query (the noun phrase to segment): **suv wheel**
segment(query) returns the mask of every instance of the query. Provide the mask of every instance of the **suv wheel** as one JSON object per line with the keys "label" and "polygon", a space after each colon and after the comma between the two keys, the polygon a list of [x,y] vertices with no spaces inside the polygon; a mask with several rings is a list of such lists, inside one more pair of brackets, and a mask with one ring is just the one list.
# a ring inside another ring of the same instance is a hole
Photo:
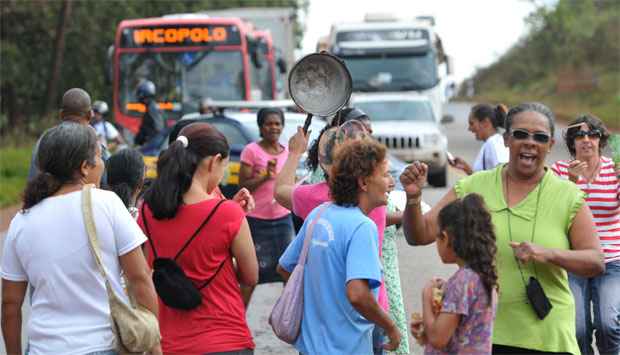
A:
{"label": "suv wheel", "polygon": [[434,187],[445,187],[447,184],[447,167],[443,168],[437,172],[432,174],[429,174],[428,179],[429,184]]}

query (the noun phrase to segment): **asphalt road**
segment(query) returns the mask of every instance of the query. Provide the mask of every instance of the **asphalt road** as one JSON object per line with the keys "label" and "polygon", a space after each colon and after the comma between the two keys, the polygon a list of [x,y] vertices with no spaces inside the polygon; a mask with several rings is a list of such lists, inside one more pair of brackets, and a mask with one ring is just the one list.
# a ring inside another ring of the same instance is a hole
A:
{"label": "asphalt road", "polygon": [[[404,298],[407,314],[421,310],[421,288],[427,280],[435,276],[447,278],[456,270],[455,266],[442,264],[437,254],[435,245],[420,247],[410,247],[402,237],[399,243],[399,258],[401,278]],[[298,354],[293,348],[278,340],[273,334],[267,320],[270,311],[282,289],[281,284],[258,285],[248,311],[248,322],[253,333],[256,345],[255,354]],[[454,155],[462,157],[469,162],[473,162],[481,143],[475,141],[472,134],[467,131],[467,118],[471,104],[466,103],[450,103],[445,106],[446,113],[454,115],[455,121],[444,127],[449,140],[449,149]],[[449,171],[448,188],[428,188],[424,193],[424,200],[431,205],[437,202],[462,175],[453,169]],[[556,160],[567,157],[567,153],[560,139],[547,159],[548,165]],[[410,336],[410,341],[412,353],[419,354],[423,351]],[[24,322],[26,322],[29,310],[26,304],[24,310]],[[556,142],[561,136],[561,126],[556,131]],[[0,344],[0,354],[5,354],[3,340]],[[0,244],[4,241],[4,233],[0,231]]]}

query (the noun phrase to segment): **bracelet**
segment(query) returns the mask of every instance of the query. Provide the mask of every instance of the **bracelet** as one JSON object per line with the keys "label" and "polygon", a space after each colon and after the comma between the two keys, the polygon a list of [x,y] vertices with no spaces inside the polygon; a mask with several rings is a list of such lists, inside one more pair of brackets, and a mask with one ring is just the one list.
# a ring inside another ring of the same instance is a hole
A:
{"label": "bracelet", "polygon": [[412,198],[408,198],[407,201],[406,205],[409,206],[416,205],[420,205],[422,200],[422,196],[421,194],[416,197]]}

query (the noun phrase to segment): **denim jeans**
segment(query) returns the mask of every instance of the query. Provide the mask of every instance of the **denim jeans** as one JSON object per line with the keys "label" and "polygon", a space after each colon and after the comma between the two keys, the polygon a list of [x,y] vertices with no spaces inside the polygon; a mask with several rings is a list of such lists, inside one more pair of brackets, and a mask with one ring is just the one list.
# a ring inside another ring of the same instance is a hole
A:
{"label": "denim jeans", "polygon": [[575,299],[576,313],[576,329],[578,344],[583,355],[594,354],[591,346],[594,330],[598,350],[601,355],[620,353],[620,261],[606,263],[606,270],[604,274],[591,278],[584,278],[569,274],[569,283]]}

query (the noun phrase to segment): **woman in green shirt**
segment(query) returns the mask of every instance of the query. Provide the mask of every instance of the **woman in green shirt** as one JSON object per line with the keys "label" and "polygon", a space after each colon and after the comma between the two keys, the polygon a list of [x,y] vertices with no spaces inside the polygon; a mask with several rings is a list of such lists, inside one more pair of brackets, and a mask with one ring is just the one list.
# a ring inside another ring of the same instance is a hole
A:
{"label": "woman in green shirt", "polygon": [[[497,263],[499,274],[499,301],[494,327],[493,354],[520,353],[580,353],[575,336],[575,314],[574,301],[568,285],[567,271],[586,277],[598,275],[605,269],[590,210],[583,200],[583,194],[574,184],[558,179],[545,165],[545,159],[553,144],[554,124],[553,113],[545,106],[538,103],[524,103],[513,108],[507,113],[505,141],[510,153],[509,161],[492,170],[480,172],[461,180],[426,214],[422,215],[420,204],[422,187],[426,182],[428,169],[425,164],[415,162],[404,171],[400,178],[408,198],[403,220],[404,231],[410,245],[420,245],[432,243],[438,233],[437,218],[438,211],[453,200],[474,192],[482,195],[492,215],[497,237]],[[544,307],[537,313],[526,291],[533,283],[532,278],[538,280],[552,307],[546,314]]]}

